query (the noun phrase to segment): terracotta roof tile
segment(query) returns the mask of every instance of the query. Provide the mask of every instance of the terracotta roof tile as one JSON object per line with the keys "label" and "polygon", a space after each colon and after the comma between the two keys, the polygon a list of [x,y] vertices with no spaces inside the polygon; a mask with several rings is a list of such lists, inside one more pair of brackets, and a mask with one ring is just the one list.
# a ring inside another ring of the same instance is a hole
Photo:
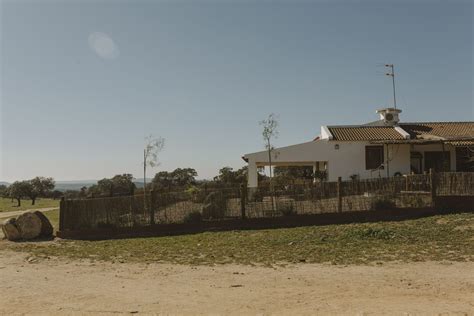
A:
{"label": "terracotta roof tile", "polygon": [[474,138],[474,122],[427,122],[425,123],[401,123],[400,125],[412,138],[421,139],[433,137],[441,137],[446,139],[463,138]]}
{"label": "terracotta roof tile", "polygon": [[346,127],[342,126],[334,126],[332,127],[328,127],[332,135],[334,140],[345,141],[364,141],[387,140],[402,140],[405,138],[393,128],[395,127],[387,126],[350,126]]}
{"label": "terracotta roof tile", "polygon": [[446,143],[448,143],[454,146],[459,147],[474,146],[474,140],[468,140],[464,141],[451,141]]}

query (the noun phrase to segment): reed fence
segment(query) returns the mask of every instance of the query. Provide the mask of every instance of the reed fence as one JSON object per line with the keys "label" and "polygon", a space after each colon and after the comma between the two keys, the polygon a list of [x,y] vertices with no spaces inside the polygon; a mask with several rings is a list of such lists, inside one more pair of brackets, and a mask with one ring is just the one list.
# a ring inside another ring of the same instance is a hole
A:
{"label": "reed fence", "polygon": [[207,221],[222,221],[227,219],[279,217],[300,215],[349,212],[401,208],[421,208],[432,207],[437,196],[474,196],[474,173],[445,172],[377,179],[309,183],[295,182],[271,187],[267,184],[248,190],[245,186],[217,187],[203,186],[187,190],[173,191],[169,190],[151,191],[145,195],[140,195],[74,200],[62,199],[60,206],[60,231],[65,230],[77,231],[90,229],[143,227],[163,224],[188,223]]}

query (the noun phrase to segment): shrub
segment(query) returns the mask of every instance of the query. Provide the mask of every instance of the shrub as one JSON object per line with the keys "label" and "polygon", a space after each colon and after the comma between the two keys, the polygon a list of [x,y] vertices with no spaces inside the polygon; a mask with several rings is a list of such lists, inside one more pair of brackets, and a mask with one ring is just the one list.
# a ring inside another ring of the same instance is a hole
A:
{"label": "shrub", "polygon": [[405,203],[403,204],[410,206],[408,207],[420,208],[426,206],[426,204],[422,197],[420,196],[414,196],[410,197],[406,197],[403,202]]}
{"label": "shrub", "polygon": [[292,216],[297,215],[297,212],[294,210],[292,202],[288,204],[284,204],[280,209],[280,213],[281,212],[283,216]]}
{"label": "shrub", "polygon": [[372,203],[372,208],[375,210],[379,210],[392,209],[396,207],[395,203],[393,201],[386,197],[382,197],[384,198],[379,198],[374,200]]}
{"label": "shrub", "polygon": [[350,174],[350,178],[352,181],[356,181],[359,180],[359,175],[357,174],[352,174],[351,176]]}
{"label": "shrub", "polygon": [[186,190],[186,194],[187,192],[192,198],[193,202],[198,203],[203,203],[206,198],[207,195],[206,190],[203,189],[203,188],[195,186],[192,186]]}
{"label": "shrub", "polygon": [[264,197],[264,193],[259,189],[257,191],[252,194],[251,193],[251,197],[250,200],[254,202],[262,202]]}
{"label": "shrub", "polygon": [[202,215],[200,212],[196,211],[189,213],[183,218],[184,223],[198,223],[202,221]]}
{"label": "shrub", "polygon": [[326,181],[327,179],[327,172],[324,170],[320,171],[315,171],[314,175],[314,179],[315,178],[321,181]]}

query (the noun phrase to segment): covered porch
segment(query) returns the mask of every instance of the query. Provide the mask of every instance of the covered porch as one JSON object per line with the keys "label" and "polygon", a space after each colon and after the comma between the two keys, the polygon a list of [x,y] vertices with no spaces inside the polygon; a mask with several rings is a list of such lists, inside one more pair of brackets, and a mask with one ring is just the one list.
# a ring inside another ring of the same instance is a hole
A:
{"label": "covered porch", "polygon": [[328,141],[319,140],[309,142],[285,147],[277,148],[271,151],[271,156],[269,157],[268,151],[262,151],[245,155],[242,157],[248,164],[248,188],[254,188],[258,187],[258,169],[262,167],[270,166],[270,160],[272,167],[289,167],[293,166],[306,167],[313,167],[313,172],[320,171],[328,172],[329,160],[331,152],[331,146]]}
{"label": "covered porch", "polygon": [[474,141],[463,139],[435,139],[416,139],[418,140],[394,141],[387,141],[371,142],[374,144],[382,144],[386,146],[394,146],[402,144],[409,145],[410,159],[410,173],[419,174],[427,173],[431,169],[438,172],[474,171]]}

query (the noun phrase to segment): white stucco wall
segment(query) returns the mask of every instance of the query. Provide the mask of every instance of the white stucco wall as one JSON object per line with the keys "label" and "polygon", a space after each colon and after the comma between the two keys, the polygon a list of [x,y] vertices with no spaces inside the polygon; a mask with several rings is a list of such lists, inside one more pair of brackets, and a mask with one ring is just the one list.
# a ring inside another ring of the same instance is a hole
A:
{"label": "white stucco wall", "polygon": [[[328,169],[329,181],[336,181],[339,176],[344,180],[349,180],[351,175],[357,174],[360,179],[367,179],[381,177],[394,176],[395,173],[408,174],[410,171],[410,145],[388,145],[389,157],[388,164],[388,168],[381,169],[376,171],[366,170],[365,161],[365,147],[372,145],[368,142],[333,142],[330,143],[339,145],[339,150],[333,151],[328,163]],[[384,147],[384,154],[385,164],[387,164],[387,144]]]}
{"label": "white stucco wall", "polygon": [[[327,161],[328,181],[337,181],[338,176],[345,180],[350,179],[350,176],[356,174],[362,179],[381,177],[387,177],[387,169],[373,172],[365,169],[365,146],[372,145],[368,142],[340,142],[325,140],[319,140],[275,149],[272,155],[272,165],[311,165],[319,161]],[[389,176],[393,176],[397,172],[404,174],[410,173],[410,145],[389,145]],[[245,155],[249,163],[249,187],[255,187],[257,184],[257,179],[256,170],[257,166],[268,164],[268,153],[264,151]],[[384,149],[384,156],[387,160],[386,146]]]}

